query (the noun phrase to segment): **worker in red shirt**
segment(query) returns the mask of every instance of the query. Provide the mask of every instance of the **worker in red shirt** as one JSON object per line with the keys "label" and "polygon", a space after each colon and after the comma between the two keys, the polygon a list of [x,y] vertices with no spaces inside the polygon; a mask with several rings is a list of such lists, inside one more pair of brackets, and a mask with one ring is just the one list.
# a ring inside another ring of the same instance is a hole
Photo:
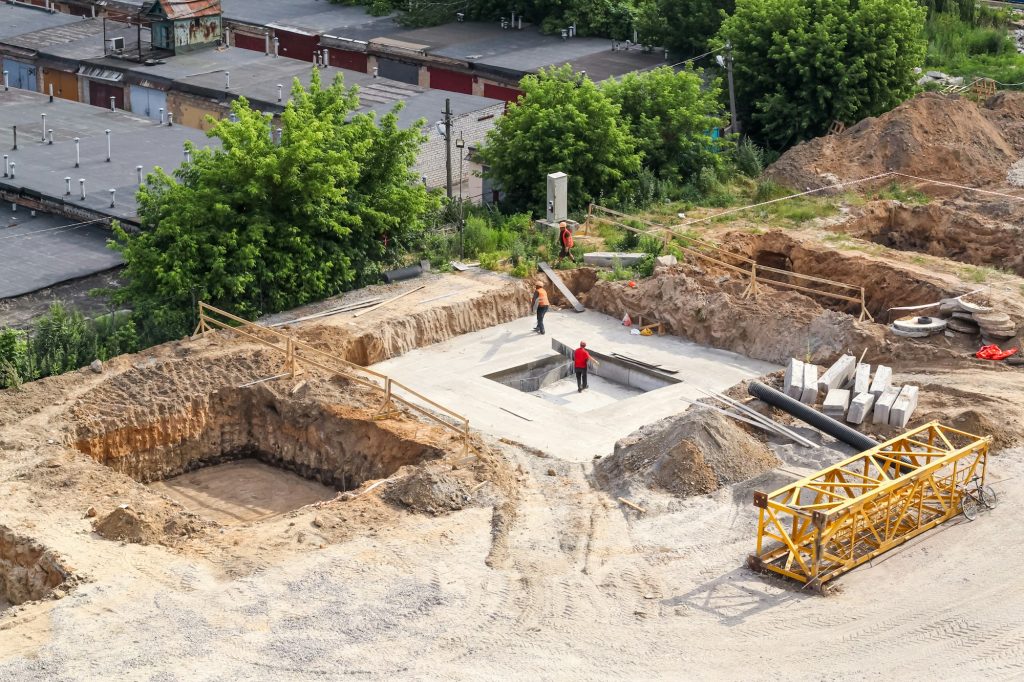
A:
{"label": "worker in red shirt", "polygon": [[572,232],[565,221],[559,223],[560,233],[559,238],[561,247],[559,256],[556,262],[556,267],[561,265],[562,260],[567,256],[575,264],[576,262],[571,250],[574,245]]}
{"label": "worker in red shirt", "polygon": [[588,370],[588,363],[592,362],[596,366],[600,364],[596,359],[594,359],[586,349],[586,342],[581,340],[579,348],[574,351],[574,369],[578,387],[578,393],[588,388],[587,374]]}

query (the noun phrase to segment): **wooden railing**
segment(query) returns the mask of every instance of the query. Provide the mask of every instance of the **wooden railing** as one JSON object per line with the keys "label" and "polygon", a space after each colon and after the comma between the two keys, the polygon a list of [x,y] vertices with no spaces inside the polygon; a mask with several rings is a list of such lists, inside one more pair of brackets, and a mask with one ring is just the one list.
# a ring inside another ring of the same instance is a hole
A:
{"label": "wooden railing", "polygon": [[[759,292],[759,283],[796,290],[808,294],[856,304],[860,309],[859,320],[873,319],[867,308],[865,288],[836,281],[812,276],[759,264],[754,260],[733,252],[725,250],[715,244],[678,230],[679,226],[666,226],[591,203],[585,225],[589,228],[592,221],[598,221],[662,241],[667,246],[674,237],[680,241],[675,245],[684,253],[714,264],[729,271],[735,272],[750,279],[743,295],[756,297]],[[779,275],[801,282],[800,284],[762,276],[766,273]],[[631,220],[644,225],[648,229],[642,229],[626,224],[622,220]],[[727,258],[749,267],[727,262]]]}
{"label": "wooden railing", "polygon": [[193,336],[200,335],[219,329],[226,330],[283,354],[287,374],[293,377],[305,366],[317,368],[380,392],[383,400],[377,412],[378,416],[383,417],[396,412],[398,406],[403,406],[457,433],[463,441],[463,451],[467,452],[469,448],[469,419],[417,392],[392,378],[319,349],[276,329],[254,323],[205,303],[199,302],[199,322]]}

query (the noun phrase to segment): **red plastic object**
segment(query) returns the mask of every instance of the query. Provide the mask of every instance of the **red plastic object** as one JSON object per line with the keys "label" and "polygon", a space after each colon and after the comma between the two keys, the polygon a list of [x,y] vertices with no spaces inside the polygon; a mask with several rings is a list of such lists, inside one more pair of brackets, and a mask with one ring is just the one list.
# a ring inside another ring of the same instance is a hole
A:
{"label": "red plastic object", "polygon": [[976,357],[980,359],[984,359],[996,361],[1001,361],[1017,353],[1019,349],[1015,348],[1005,351],[1001,350],[997,345],[992,344],[984,346],[976,353]]}

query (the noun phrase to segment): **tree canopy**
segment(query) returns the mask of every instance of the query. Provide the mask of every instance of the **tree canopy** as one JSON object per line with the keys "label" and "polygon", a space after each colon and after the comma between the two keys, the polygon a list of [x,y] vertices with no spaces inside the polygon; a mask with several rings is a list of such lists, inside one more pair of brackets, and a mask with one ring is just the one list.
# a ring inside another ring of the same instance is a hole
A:
{"label": "tree canopy", "polygon": [[707,51],[709,41],[718,31],[725,16],[733,12],[737,0],[639,0],[635,14],[635,23],[641,42],[666,47],[676,56],[686,57],[695,56]]}
{"label": "tree canopy", "polygon": [[527,76],[520,82],[524,95],[507,110],[488,134],[486,143],[480,151],[489,173],[504,190],[508,204],[515,209],[540,208],[546,195],[546,173],[561,171],[569,174],[569,201],[577,207],[604,195],[621,195],[625,181],[639,172],[641,155],[637,152],[626,125],[620,119],[619,107],[588,78],[579,76],[566,66],[541,71],[537,76]]}
{"label": "tree canopy", "polygon": [[621,79],[608,81],[600,87],[619,107],[623,118],[628,122],[630,133],[638,149],[643,155],[643,165],[660,177],[677,182],[699,172],[704,167],[718,167],[722,158],[712,147],[711,130],[727,124],[720,99],[721,89],[718,80],[705,85],[700,72],[688,69],[676,71],[669,67],[660,67],[650,71],[629,73]]}
{"label": "tree canopy", "polygon": [[915,83],[913,68],[922,64],[927,47],[923,32],[926,9],[916,0],[737,0],[735,13],[724,21],[718,36],[719,43],[732,42],[738,108],[750,134],[772,146],[781,147],[824,133],[833,119],[848,123],[869,116],[881,114],[910,96]]}
{"label": "tree canopy", "polygon": [[221,141],[220,149],[191,148],[191,159],[171,175],[157,168],[138,192],[141,232],[131,235],[119,229],[113,246],[124,255],[127,285],[116,293],[118,299],[129,303],[149,322],[178,335],[187,328],[195,301],[200,299],[247,316],[258,316],[328,296],[366,281],[398,256],[398,246],[423,227],[423,215],[437,204],[411,171],[423,138],[420,126],[400,130],[394,111],[378,119],[371,113],[358,113],[358,90],[345,87],[340,76],[328,87],[322,87],[315,68],[308,90],[295,80],[291,101],[281,116],[281,140],[275,140],[270,116],[253,110],[243,97],[232,104],[233,118],[217,121],[207,134]]}

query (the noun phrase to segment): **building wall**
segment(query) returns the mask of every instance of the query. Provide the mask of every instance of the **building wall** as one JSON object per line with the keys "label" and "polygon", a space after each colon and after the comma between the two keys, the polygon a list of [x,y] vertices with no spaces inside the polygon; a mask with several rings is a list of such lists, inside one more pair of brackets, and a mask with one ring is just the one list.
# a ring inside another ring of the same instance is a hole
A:
{"label": "building wall", "polygon": [[221,17],[217,15],[200,17],[174,22],[174,44],[176,52],[184,52],[217,42],[222,38],[222,26]]}
{"label": "building wall", "polygon": [[42,92],[49,95],[49,87],[52,83],[54,96],[73,101],[80,101],[79,92],[79,85],[78,78],[75,74],[51,68],[42,68]]}
{"label": "building wall", "polygon": [[167,110],[173,114],[175,124],[179,124],[207,131],[212,125],[206,121],[206,116],[212,116],[216,119],[226,116],[229,109],[229,105],[193,95],[172,90],[167,93],[166,104]]}
{"label": "building wall", "polygon": [[368,59],[365,53],[343,50],[336,48],[326,48],[328,52],[328,66],[347,69],[363,73],[369,73],[368,66]]}

